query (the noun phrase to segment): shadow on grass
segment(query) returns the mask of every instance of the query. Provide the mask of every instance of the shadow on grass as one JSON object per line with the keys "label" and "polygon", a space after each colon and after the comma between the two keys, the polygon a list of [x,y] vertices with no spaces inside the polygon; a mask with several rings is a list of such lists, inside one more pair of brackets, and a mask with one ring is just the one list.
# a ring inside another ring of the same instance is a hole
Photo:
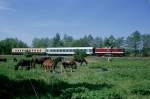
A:
{"label": "shadow on grass", "polygon": [[[103,88],[110,88],[113,86],[110,84],[105,83],[99,84],[91,84],[85,83],[69,84],[65,82],[61,81],[59,81],[59,80],[52,84],[47,84],[43,81],[42,80],[38,80],[30,79],[30,81],[27,79],[23,80],[12,80],[7,77],[8,76],[0,75],[0,99],[6,99],[16,97],[26,97],[31,96],[35,97],[35,93],[32,87],[30,82],[31,81],[34,86],[35,89],[38,94],[39,98],[40,96],[44,96],[48,94],[49,94],[55,97],[59,97],[63,95],[64,90],[66,90],[70,88],[76,89],[77,88],[81,88],[79,87],[85,88],[89,90],[99,90]],[[70,92],[73,93],[73,92],[74,91]],[[78,93],[78,91],[75,92]]]}
{"label": "shadow on grass", "polygon": [[108,68],[99,66],[100,67],[91,67],[89,68],[94,69],[99,72],[105,72],[110,70]]}

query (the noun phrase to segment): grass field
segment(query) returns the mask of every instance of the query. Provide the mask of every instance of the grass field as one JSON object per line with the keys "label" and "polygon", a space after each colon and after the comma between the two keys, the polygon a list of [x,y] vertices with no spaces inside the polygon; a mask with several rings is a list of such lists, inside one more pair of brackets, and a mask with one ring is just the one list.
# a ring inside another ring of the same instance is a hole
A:
{"label": "grass field", "polygon": [[[36,69],[26,70],[20,70],[16,71],[14,70],[14,66],[16,63],[11,60],[12,56],[7,56],[9,60],[5,63],[6,62],[0,62],[0,98],[2,99],[6,98],[23,99],[36,99],[34,98],[43,99],[98,99],[150,99],[150,58],[128,57],[113,58],[111,62],[107,62],[107,58],[93,57],[87,57],[88,63],[88,65],[81,66],[80,67],[78,63],[78,69],[73,72],[53,73],[49,72],[45,72],[44,69],[37,65]],[[19,59],[23,58],[23,56],[17,56],[18,60]],[[60,68],[59,68],[61,64],[59,64],[57,69],[60,70]]]}

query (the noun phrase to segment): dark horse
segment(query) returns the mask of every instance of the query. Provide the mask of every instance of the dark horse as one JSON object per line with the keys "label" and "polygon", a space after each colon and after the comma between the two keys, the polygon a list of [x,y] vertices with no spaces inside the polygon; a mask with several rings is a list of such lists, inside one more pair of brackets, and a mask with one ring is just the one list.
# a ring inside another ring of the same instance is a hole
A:
{"label": "dark horse", "polygon": [[62,62],[62,64],[64,68],[64,69],[69,68],[71,69],[71,73],[73,69],[77,69],[77,66],[75,61],[73,60],[69,60],[71,61],[66,61]]}
{"label": "dark horse", "polygon": [[7,62],[7,58],[1,57],[0,56],[0,61]]}
{"label": "dark horse", "polygon": [[58,57],[54,59],[52,59],[50,58],[45,60],[43,63],[43,67],[45,68],[45,71],[51,71],[55,70],[56,67],[58,63],[62,61],[63,59],[63,57]]}
{"label": "dark horse", "polygon": [[75,59],[73,60],[79,63],[80,63],[81,67],[84,62],[87,66],[88,63],[85,58],[81,58],[79,59]]}
{"label": "dark horse", "polygon": [[34,69],[36,64],[40,64],[42,68],[42,65],[45,60],[51,58],[48,56],[35,56],[37,57],[33,57],[32,60],[32,67],[33,65]]}
{"label": "dark horse", "polygon": [[23,59],[19,61],[15,66],[15,70],[19,70],[17,69],[20,67],[23,69],[24,66],[28,71],[31,67],[31,63],[32,64],[31,60],[27,60]]}

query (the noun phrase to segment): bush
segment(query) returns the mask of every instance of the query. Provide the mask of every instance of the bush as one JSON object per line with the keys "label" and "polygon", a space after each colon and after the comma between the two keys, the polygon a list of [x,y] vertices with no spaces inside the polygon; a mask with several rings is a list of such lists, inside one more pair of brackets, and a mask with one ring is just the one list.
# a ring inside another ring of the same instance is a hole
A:
{"label": "bush", "polygon": [[137,94],[146,95],[150,95],[150,81],[142,81],[144,82],[140,82],[136,84],[131,87],[131,92]]}
{"label": "bush", "polygon": [[104,90],[102,91],[95,91],[82,93],[74,94],[71,99],[123,99],[123,98],[120,94],[113,90]]}
{"label": "bush", "polygon": [[24,51],[24,56],[27,57],[32,57],[32,53],[27,51],[25,53]]}
{"label": "bush", "polygon": [[79,87],[77,88],[69,88],[63,91],[62,95],[61,96],[62,99],[123,99],[123,98],[119,92],[116,92],[116,90],[108,90],[110,89],[100,90],[91,91],[88,89],[83,87]]}
{"label": "bush", "polygon": [[64,99],[71,99],[73,93],[79,93],[83,92],[88,91],[88,89],[84,87],[79,87],[75,88],[68,88],[62,91],[61,98]]}
{"label": "bush", "polygon": [[75,50],[74,58],[77,59],[82,59],[87,56],[86,52],[82,50]]}

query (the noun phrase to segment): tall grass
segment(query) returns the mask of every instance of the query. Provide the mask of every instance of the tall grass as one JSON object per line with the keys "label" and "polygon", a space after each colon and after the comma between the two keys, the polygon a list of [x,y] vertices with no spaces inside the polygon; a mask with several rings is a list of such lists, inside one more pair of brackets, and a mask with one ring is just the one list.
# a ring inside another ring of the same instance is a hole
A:
{"label": "tall grass", "polygon": [[[10,59],[12,58],[10,55],[8,62],[0,62],[0,98],[12,98],[23,99],[21,98],[36,99],[34,98],[38,97],[41,99],[54,99],[52,98],[60,99],[58,98],[67,99],[71,99],[69,98],[76,99],[127,99],[148,99],[150,96],[149,92],[150,72],[149,73],[150,67],[150,58],[130,58],[126,57],[118,58],[113,58],[112,62],[107,62],[107,58],[93,57],[88,57],[88,65],[79,66],[79,63],[78,65],[78,69],[73,72],[53,73],[49,72],[45,72],[43,68],[42,68],[38,65],[36,65],[36,69],[26,70],[21,70],[15,71],[14,69],[14,65],[17,64]],[[21,56],[16,56],[18,60],[19,59],[24,58]],[[60,63],[57,69],[58,69],[59,72],[59,66],[61,65]],[[35,90],[37,94],[37,96],[36,97]]]}

